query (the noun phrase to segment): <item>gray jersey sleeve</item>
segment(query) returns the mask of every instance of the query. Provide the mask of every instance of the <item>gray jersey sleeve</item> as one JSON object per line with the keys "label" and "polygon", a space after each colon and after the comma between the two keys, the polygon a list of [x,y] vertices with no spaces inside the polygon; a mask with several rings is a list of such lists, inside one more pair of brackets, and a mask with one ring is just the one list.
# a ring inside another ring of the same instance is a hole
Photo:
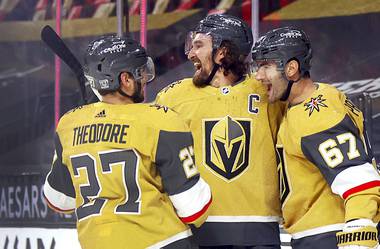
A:
{"label": "gray jersey sleeve", "polygon": [[[197,183],[200,177],[194,162],[195,162],[193,150],[193,140],[190,132],[178,132],[160,131],[158,141],[155,162],[161,176],[165,191],[170,195],[174,195],[185,191],[189,189]],[[190,175],[187,173],[185,167],[192,171],[191,167],[194,167],[196,174]]]}
{"label": "gray jersey sleeve", "polygon": [[53,160],[52,168],[46,180],[52,188],[59,192],[60,192],[70,197],[75,198],[75,191],[71,177],[68,169],[66,165],[63,164],[62,159],[62,151],[63,151],[61,142],[60,141],[58,134],[56,134],[55,137],[55,141],[56,157],[54,161]]}
{"label": "gray jersey sleeve", "polygon": [[360,136],[358,127],[357,127],[347,114],[342,121],[336,125],[328,129],[318,133],[303,137],[301,140],[301,146],[303,153],[307,159],[317,166],[330,186],[338,174],[349,167],[361,165],[367,163],[371,163],[372,158],[370,156],[367,152],[365,143]]}

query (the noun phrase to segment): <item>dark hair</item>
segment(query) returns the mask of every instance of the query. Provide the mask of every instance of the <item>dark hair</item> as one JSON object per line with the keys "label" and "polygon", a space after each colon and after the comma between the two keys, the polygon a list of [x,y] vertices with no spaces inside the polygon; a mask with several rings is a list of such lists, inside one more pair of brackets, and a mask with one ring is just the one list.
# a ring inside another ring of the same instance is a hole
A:
{"label": "dark hair", "polygon": [[225,48],[226,52],[225,56],[221,61],[221,66],[224,70],[224,75],[226,76],[230,74],[231,73],[240,77],[247,73],[250,64],[244,61],[246,57],[246,56],[240,54],[239,49],[234,43],[225,40],[221,44],[220,48]]}
{"label": "dark hair", "polygon": [[299,61],[296,57],[292,57],[294,58],[289,59],[285,65],[289,62],[293,60],[297,61],[299,67],[298,71],[300,74],[302,78],[310,78],[310,72],[309,70],[305,71],[302,71],[301,69],[301,65]]}

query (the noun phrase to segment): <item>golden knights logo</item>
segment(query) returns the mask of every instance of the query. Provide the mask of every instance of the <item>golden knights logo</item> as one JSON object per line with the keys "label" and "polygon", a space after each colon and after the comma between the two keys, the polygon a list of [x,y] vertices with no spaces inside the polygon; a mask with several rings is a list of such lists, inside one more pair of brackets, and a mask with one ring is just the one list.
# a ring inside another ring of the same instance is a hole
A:
{"label": "golden knights logo", "polygon": [[230,181],[242,174],[242,172],[249,166],[249,160],[251,133],[251,120],[245,119],[235,119],[228,116],[222,119],[207,120],[203,120],[203,134],[204,138],[203,140],[205,153],[204,154],[204,162],[211,170],[223,179],[227,181]]}
{"label": "golden knights logo", "polygon": [[318,95],[318,97],[314,98],[312,97],[310,101],[304,104],[305,108],[305,111],[309,111],[309,118],[315,109],[318,113],[320,111],[320,107],[329,107],[323,102],[327,100],[326,99],[322,99],[323,96],[322,95]]}

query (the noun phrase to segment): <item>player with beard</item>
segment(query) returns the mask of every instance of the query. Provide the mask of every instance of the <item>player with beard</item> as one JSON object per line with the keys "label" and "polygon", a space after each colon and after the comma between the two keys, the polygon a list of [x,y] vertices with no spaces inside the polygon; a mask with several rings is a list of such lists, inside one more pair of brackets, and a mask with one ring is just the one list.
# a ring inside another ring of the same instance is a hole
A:
{"label": "player with beard", "polygon": [[167,105],[178,113],[190,127],[194,140],[196,163],[202,176],[211,186],[213,193],[213,205],[210,209],[210,215],[200,229],[193,229],[194,238],[201,248],[268,248],[280,248],[279,225],[280,208],[275,153],[275,141],[277,129],[282,116],[281,105],[269,105],[266,95],[266,88],[247,73],[250,61],[249,57],[253,43],[252,33],[249,27],[239,18],[227,15],[216,14],[205,17],[188,36],[185,46],[185,51],[189,60],[193,62],[196,71],[193,77],[174,82],[159,93],[156,100],[157,103]]}
{"label": "player with beard", "polygon": [[84,249],[164,248],[168,249],[183,248],[191,248],[190,240],[191,232],[187,224],[201,225],[205,220],[211,200],[210,188],[200,176],[194,161],[194,152],[191,133],[177,114],[165,107],[140,103],[143,99],[143,89],[145,84],[154,78],[154,64],[139,43],[129,38],[121,38],[113,36],[105,36],[90,42],[85,58],[84,72],[91,85],[102,98],[100,102],[79,107],[67,113],[61,118],[56,131],[55,143],[56,149],[51,170],[47,176],[44,188],[44,195],[50,207],[59,212],[75,211],[77,219],[77,228],[80,245]]}
{"label": "player with beard", "polygon": [[361,111],[340,91],[328,84],[315,82],[310,77],[312,50],[310,41],[304,31],[293,27],[285,27],[269,31],[255,45],[252,56],[257,68],[256,78],[268,89],[268,98],[271,103],[281,99],[289,105],[280,127],[276,145],[279,158],[279,168],[281,184],[281,196],[284,227],[292,236],[291,246],[295,249],[378,249],[378,242],[376,225],[380,218],[380,178],[367,136]]}

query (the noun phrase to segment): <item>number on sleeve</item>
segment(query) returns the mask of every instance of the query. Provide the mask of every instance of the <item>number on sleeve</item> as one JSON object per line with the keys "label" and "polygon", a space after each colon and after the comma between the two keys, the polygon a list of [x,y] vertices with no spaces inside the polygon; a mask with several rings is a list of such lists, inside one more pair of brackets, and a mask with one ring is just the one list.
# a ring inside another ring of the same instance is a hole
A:
{"label": "number on sleeve", "polygon": [[340,135],[339,136],[338,134],[337,139],[340,144],[342,144],[348,141],[349,143],[349,150],[347,154],[347,155],[350,160],[356,158],[360,156],[360,154],[357,148],[356,141],[356,140],[353,134],[351,133],[345,133]]}
{"label": "number on sleeve", "polygon": [[336,140],[331,138],[327,140],[320,144],[318,149],[321,155],[328,166],[332,168],[336,167],[344,161],[344,156],[341,150],[338,145],[340,145],[348,142],[348,152],[346,153],[349,160],[351,160],[360,156],[359,152],[356,145],[356,138],[352,133],[348,132],[336,136]]}
{"label": "number on sleeve", "polygon": [[198,174],[198,170],[194,162],[194,151],[193,146],[189,146],[180,150],[179,157],[182,163],[187,178],[189,178],[197,174]]}

